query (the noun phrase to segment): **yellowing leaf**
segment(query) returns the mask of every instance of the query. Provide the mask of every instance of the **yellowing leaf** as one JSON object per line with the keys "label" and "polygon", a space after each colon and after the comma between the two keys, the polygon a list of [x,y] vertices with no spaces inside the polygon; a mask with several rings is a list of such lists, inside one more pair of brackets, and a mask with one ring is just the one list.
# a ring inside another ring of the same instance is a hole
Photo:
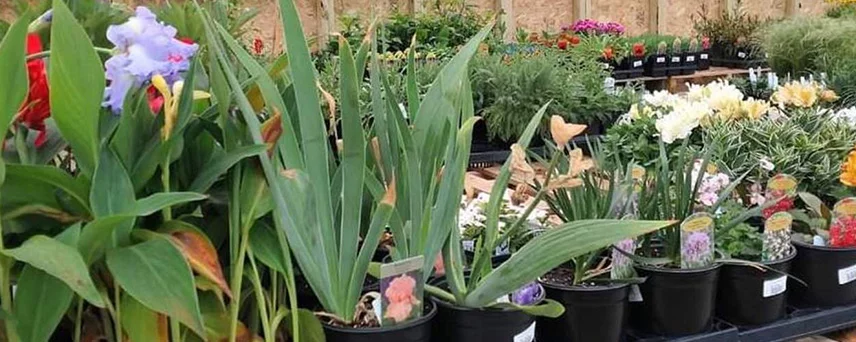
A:
{"label": "yellowing leaf", "polygon": [[226,295],[231,298],[232,294],[223,275],[221,266],[219,262],[216,250],[213,245],[205,235],[187,223],[176,221],[166,223],[168,226],[168,233],[173,242],[175,242],[179,249],[194,271],[217,285],[222,291]]}
{"label": "yellowing leaf", "polygon": [[513,175],[521,178],[524,183],[528,183],[534,180],[536,175],[535,171],[527,161],[525,152],[523,148],[516,144],[511,145],[511,171]]}

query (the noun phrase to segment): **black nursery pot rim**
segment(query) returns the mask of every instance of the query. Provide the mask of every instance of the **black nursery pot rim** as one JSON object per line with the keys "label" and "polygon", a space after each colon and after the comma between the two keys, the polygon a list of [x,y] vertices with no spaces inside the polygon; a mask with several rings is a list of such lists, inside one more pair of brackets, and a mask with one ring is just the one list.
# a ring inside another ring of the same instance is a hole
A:
{"label": "black nursery pot rim", "polygon": [[642,269],[648,271],[664,273],[686,274],[701,273],[713,270],[721,267],[723,264],[716,262],[711,265],[705,267],[699,268],[686,269],[680,268],[671,268],[665,267],[644,265],[638,264],[633,267]]}
{"label": "black nursery pot rim", "polygon": [[322,323],[324,325],[324,329],[351,334],[366,334],[385,333],[407,329],[424,324],[431,320],[436,315],[438,310],[435,302],[431,301],[426,301],[432,303],[429,311],[421,317],[404,324],[384,327],[355,328],[351,327],[340,327]]}
{"label": "black nursery pot rim", "polygon": [[[747,261],[763,265],[768,266],[776,265],[791,261],[796,257],[797,251],[796,247],[792,247],[790,253],[785,257],[780,259],[769,261],[758,261],[760,262],[745,260],[743,261]],[[752,265],[734,264],[726,264],[727,266],[748,267],[752,267]],[[740,259],[738,260],[744,260]]]}
{"label": "black nursery pot rim", "polygon": [[[473,308],[461,306],[449,302],[440,298],[432,296],[431,298],[433,302],[437,305],[445,308],[459,311],[478,312],[517,312],[522,310],[510,307],[493,307]],[[542,298],[545,296],[542,292]]]}
{"label": "black nursery pot rim", "polygon": [[569,285],[558,284],[547,282],[539,278],[538,282],[544,287],[548,287],[552,289],[574,292],[597,292],[602,291],[613,290],[630,286],[632,284],[628,283],[609,282],[601,284],[586,286],[575,285],[567,286]]}
{"label": "black nursery pot rim", "polygon": [[856,252],[856,247],[836,247],[822,246],[818,246],[801,241],[797,240],[792,240],[792,242],[795,246],[799,246],[803,248],[810,249],[825,251],[833,252],[838,251],[845,251]]}

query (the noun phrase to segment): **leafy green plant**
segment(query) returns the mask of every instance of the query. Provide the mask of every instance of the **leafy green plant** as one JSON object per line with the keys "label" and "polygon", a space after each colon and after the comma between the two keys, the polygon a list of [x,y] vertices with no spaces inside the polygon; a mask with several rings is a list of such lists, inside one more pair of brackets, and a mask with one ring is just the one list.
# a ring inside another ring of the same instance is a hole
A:
{"label": "leafy green plant", "polygon": [[[191,39],[196,42],[203,42],[205,35],[203,18],[197,11],[192,2],[186,2],[178,3],[167,2],[154,9],[159,19],[176,28],[179,36]],[[241,9],[232,0],[216,0],[214,1],[206,1],[202,5],[210,14],[218,22],[234,37],[241,37],[248,31],[247,24],[258,15],[259,9]]]}
{"label": "leafy green plant", "polygon": [[697,17],[693,17],[695,31],[701,36],[710,38],[714,48],[726,56],[735,56],[738,51],[746,52],[749,60],[763,58],[763,50],[761,44],[761,35],[767,23],[756,15],[750,15],[742,5],[742,1],[738,0],[736,5],[732,11],[724,9],[718,14],[709,14],[706,6],[702,5]]}
{"label": "leafy green plant", "polygon": [[[745,222],[742,222],[728,229],[717,229],[715,235],[715,242],[717,251],[725,258],[739,259],[753,261],[761,261],[761,257],[763,241],[763,236],[758,227],[755,227]],[[721,207],[722,214],[716,218],[717,225],[723,225],[742,214],[746,209],[742,204],[734,200],[727,200]]]}
{"label": "leafy green plant", "polygon": [[856,50],[851,38],[856,32],[856,22],[850,19],[812,18],[794,18],[777,23],[768,27],[763,37],[763,46],[768,55],[768,62],[771,68],[778,74],[789,74],[795,76],[824,73],[831,74],[830,65],[855,54]]}

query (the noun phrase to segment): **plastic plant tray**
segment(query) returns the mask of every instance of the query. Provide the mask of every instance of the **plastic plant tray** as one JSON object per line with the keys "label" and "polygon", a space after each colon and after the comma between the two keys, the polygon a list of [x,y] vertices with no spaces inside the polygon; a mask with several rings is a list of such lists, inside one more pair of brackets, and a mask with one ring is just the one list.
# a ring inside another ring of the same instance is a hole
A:
{"label": "plastic plant tray", "polygon": [[628,333],[627,342],[660,342],[664,341],[687,342],[730,342],[739,341],[737,328],[723,321],[716,319],[714,326],[711,331],[704,333],[693,335],[678,337],[668,337],[647,335],[632,331]]}
{"label": "plastic plant tray", "polygon": [[817,335],[856,326],[856,304],[848,306],[844,306],[826,309],[801,309],[789,308],[789,314],[787,318],[766,325],[754,327],[740,327],[739,342],[760,342],[791,341],[798,338]]}

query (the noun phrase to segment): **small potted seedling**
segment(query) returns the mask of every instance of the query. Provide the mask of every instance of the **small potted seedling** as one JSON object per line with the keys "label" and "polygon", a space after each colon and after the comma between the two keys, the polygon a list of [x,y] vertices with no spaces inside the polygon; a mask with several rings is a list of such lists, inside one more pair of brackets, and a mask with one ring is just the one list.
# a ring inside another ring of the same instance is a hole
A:
{"label": "small potted seedling", "polygon": [[682,72],[682,67],[684,59],[684,56],[682,44],[682,40],[680,38],[676,38],[673,42],[668,61],[667,70],[667,75],[680,75]]}
{"label": "small potted seedling", "polygon": [[656,53],[649,55],[647,58],[645,69],[645,75],[652,77],[661,77],[666,76],[669,56],[667,54],[667,43],[664,41],[660,41],[657,46]]}
{"label": "small potted seedling", "polygon": [[644,72],[644,66],[645,62],[646,50],[645,46],[643,42],[638,42],[633,44],[631,49],[630,56],[627,58],[625,60],[628,65],[628,70],[630,70],[630,78],[635,78],[643,76]]}
{"label": "small potted seedling", "polygon": [[692,38],[689,43],[687,50],[683,55],[682,74],[685,75],[690,75],[695,73],[698,68],[699,52],[699,43],[697,38]]}
{"label": "small potted seedling", "polygon": [[709,70],[711,63],[710,64],[711,47],[711,41],[709,37],[703,37],[701,41],[701,50],[699,51],[698,64],[698,70]]}

